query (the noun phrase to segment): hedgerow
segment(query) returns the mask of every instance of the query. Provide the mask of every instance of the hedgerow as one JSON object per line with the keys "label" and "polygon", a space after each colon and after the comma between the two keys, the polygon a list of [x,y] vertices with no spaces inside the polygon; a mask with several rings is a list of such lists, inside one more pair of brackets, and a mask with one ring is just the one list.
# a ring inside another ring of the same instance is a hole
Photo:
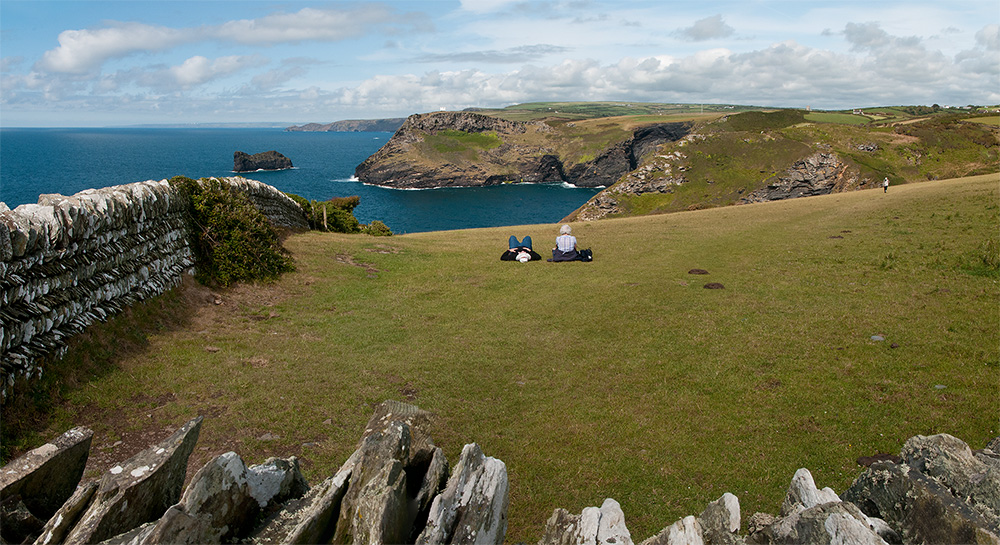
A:
{"label": "hedgerow", "polygon": [[360,204],[360,196],[339,197],[324,201],[309,200],[295,194],[285,193],[291,198],[304,210],[310,229],[314,230],[345,233],[357,233],[362,231],[360,223],[353,214],[353,210]]}
{"label": "hedgerow", "polygon": [[182,176],[171,178],[170,183],[179,189],[189,201],[188,219],[195,262],[195,277],[200,283],[226,286],[239,281],[275,280],[283,273],[294,270],[293,261],[281,245],[278,234],[271,222],[241,193],[231,191],[215,179],[202,179],[198,181]]}

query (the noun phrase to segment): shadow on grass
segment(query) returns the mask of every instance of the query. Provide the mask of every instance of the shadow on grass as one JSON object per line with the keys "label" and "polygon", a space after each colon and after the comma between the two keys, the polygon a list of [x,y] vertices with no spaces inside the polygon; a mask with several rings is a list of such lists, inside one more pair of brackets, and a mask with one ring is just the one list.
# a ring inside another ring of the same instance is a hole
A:
{"label": "shadow on grass", "polygon": [[156,297],[133,305],[104,322],[95,323],[69,341],[66,355],[62,358],[48,357],[41,365],[43,370],[42,377],[16,383],[14,392],[0,410],[0,464],[5,464],[28,449],[38,446],[59,408],[73,391],[86,387],[89,381],[104,376],[117,369],[124,358],[147,349],[149,335],[157,332],[178,330],[187,327],[196,307],[211,301],[213,296],[208,288],[200,285],[185,274],[182,285]]}

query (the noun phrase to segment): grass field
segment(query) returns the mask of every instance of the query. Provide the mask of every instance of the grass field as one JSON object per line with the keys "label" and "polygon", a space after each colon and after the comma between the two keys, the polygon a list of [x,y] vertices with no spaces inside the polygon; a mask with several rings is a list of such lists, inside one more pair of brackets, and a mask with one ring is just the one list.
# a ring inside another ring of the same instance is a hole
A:
{"label": "grass field", "polygon": [[867,124],[871,121],[864,116],[845,113],[827,112],[812,112],[805,114],[805,119],[812,122],[825,123],[838,123],[852,125],[863,125]]}
{"label": "grass field", "polygon": [[[293,235],[286,242],[299,268],[271,286],[240,286],[220,293],[220,306],[204,288],[168,296],[188,302],[183,315],[71,391],[37,439],[47,438],[76,424],[96,430],[90,475],[111,466],[196,414],[206,415],[194,463],[232,449],[254,464],[270,456],[298,455],[312,484],[332,474],[353,450],[374,405],[389,397],[417,404],[437,415],[432,435],[454,464],[463,444],[474,441],[507,464],[511,483],[508,542],[537,541],[554,508],[577,512],[610,496],[621,502],[629,529],[637,542],[730,491],[740,498],[744,520],[756,511],[776,513],[795,469],[808,467],[819,484],[842,492],[859,472],[858,456],[895,452],[912,435],[948,432],[981,449],[997,433],[1000,394],[998,232],[1000,176],[938,181],[772,203],[573,224],[580,245],[594,249],[594,263],[499,262],[509,235],[531,235],[543,256],[557,234],[556,224],[413,234],[386,238],[320,233]],[[707,282],[722,283],[725,289],[703,289]]]}
{"label": "grass field", "polygon": [[996,126],[1000,126],[1000,116],[985,116],[983,117],[977,117],[969,119],[970,122],[974,122],[983,124]]}

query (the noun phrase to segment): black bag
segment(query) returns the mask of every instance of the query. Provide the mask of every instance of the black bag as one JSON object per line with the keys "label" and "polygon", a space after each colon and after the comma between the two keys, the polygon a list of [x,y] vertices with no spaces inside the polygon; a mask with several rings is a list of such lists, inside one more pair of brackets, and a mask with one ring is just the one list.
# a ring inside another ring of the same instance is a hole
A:
{"label": "black bag", "polygon": [[583,249],[578,251],[578,260],[587,262],[591,262],[593,259],[593,254],[591,248],[586,248],[588,249]]}

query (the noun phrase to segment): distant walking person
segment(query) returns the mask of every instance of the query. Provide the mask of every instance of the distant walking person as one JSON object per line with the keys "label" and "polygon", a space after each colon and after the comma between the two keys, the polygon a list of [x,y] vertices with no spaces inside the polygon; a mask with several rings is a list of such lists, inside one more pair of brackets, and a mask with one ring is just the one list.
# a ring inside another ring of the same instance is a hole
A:
{"label": "distant walking person", "polygon": [[883,185],[884,194],[885,193],[887,193],[887,190],[889,186],[889,181],[887,177],[885,177],[882,185]]}

